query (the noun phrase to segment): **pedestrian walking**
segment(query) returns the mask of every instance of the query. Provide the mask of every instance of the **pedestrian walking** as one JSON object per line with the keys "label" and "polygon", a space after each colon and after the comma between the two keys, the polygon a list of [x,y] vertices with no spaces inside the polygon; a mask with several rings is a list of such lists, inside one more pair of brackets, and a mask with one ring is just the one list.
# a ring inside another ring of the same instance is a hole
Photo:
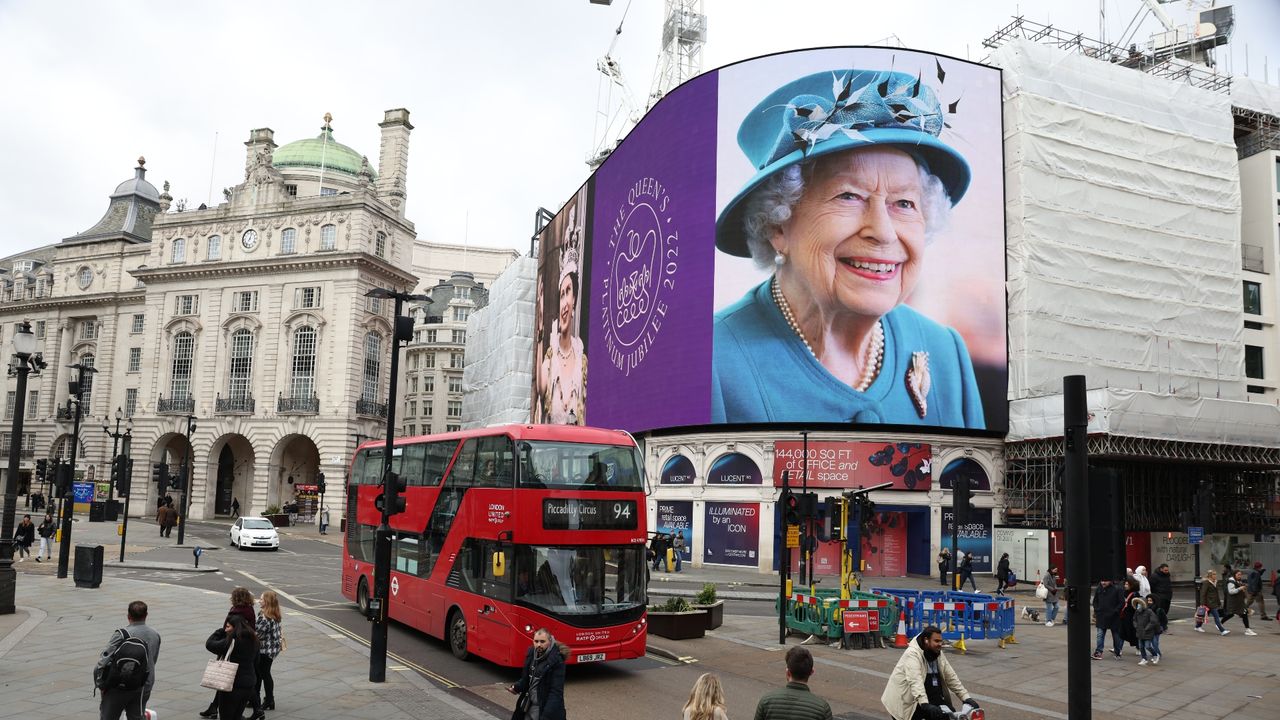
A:
{"label": "pedestrian walking", "polygon": [[1271,620],[1266,614],[1265,599],[1263,592],[1263,579],[1266,575],[1262,561],[1255,561],[1246,581],[1248,596],[1246,607],[1250,608],[1256,603],[1258,607],[1260,618],[1265,621]]}
{"label": "pedestrian walking", "polygon": [[1129,575],[1124,582],[1122,591],[1124,596],[1121,609],[1120,632],[1122,640],[1132,645],[1135,649],[1139,647],[1134,622],[1132,601],[1139,596],[1139,584],[1133,575]]}
{"label": "pedestrian walking", "polygon": [[665,571],[666,537],[664,533],[658,532],[655,536],[651,543],[654,553],[653,570],[657,571],[661,568]]}
{"label": "pedestrian walking", "polygon": [[1159,622],[1142,597],[1133,597],[1131,607],[1138,649],[1141,658],[1138,664],[1143,667],[1149,663],[1158,665],[1159,659],[1159,653],[1155,644],[1159,631]]}
{"label": "pedestrian walking", "polygon": [[1123,595],[1120,587],[1110,580],[1103,579],[1095,590],[1093,598],[1093,611],[1096,628],[1096,641],[1093,659],[1100,660],[1103,656],[1103,648],[1107,633],[1111,632],[1113,656],[1118,660],[1122,656],[1123,642],[1119,633],[1120,621],[1120,613],[1123,602]]}
{"label": "pedestrian walking", "polygon": [[679,530],[672,542],[672,547],[674,556],[675,568],[675,572],[681,572],[682,568],[682,554],[686,546],[682,530]]}
{"label": "pedestrian walking", "polygon": [[951,560],[951,554],[948,548],[943,547],[937,557],[937,565],[939,572],[940,584],[945,587],[948,586],[947,578]]}
{"label": "pedestrian walking", "polygon": [[160,537],[165,537],[166,516],[166,505],[164,500],[162,497],[158,502],[156,513],[156,523],[158,527]]}
{"label": "pedestrian walking", "polygon": [[1199,605],[1196,616],[1195,631],[1204,632],[1203,625],[1208,619],[1212,618],[1220,634],[1224,636],[1231,632],[1224,628],[1219,612],[1221,601],[1217,583],[1216,571],[1210,570],[1206,574],[1200,586],[1198,601]]}
{"label": "pedestrian walking", "polygon": [[754,716],[754,720],[832,720],[832,711],[828,702],[819,697],[809,689],[808,682],[814,672],[814,661],[808,648],[796,645],[790,648],[785,657],[787,683],[785,687],[765,694],[758,702]]}
{"label": "pedestrian walking", "polygon": [[1051,566],[1048,571],[1043,577],[1041,581],[1041,585],[1044,590],[1043,601],[1045,605],[1046,615],[1045,627],[1053,627],[1059,608],[1059,590],[1056,578],[1056,568]]}
{"label": "pedestrian walking", "polygon": [[1003,596],[1005,594],[1004,590],[1008,587],[1008,580],[1010,572],[1010,562],[1008,553],[1003,553],[998,562],[996,573],[996,577],[998,584],[995,594]]}
{"label": "pedestrian walking", "polygon": [[[146,624],[148,607],[144,601],[136,600],[127,606],[127,627],[114,631],[95,666],[95,678],[102,680],[100,708],[100,720],[118,720],[122,712],[131,720],[140,720],[153,688],[161,639],[159,634]],[[136,647],[140,641],[142,648]]]}
{"label": "pedestrian walking", "polygon": [[973,592],[977,592],[976,583],[973,577],[973,558],[972,553],[965,553],[960,565],[960,580],[958,584],[958,588],[962,588],[967,579]]}
{"label": "pedestrian walking", "polygon": [[1168,632],[1168,614],[1172,599],[1172,583],[1168,563],[1161,563],[1151,577],[1151,596],[1154,600],[1154,609],[1160,622],[1163,634]]}
{"label": "pedestrian walking", "polygon": [[14,530],[13,539],[14,544],[19,557],[18,562],[21,562],[30,556],[30,548],[34,544],[35,532],[35,527],[29,514],[25,514],[20,522]]}
{"label": "pedestrian walking", "polygon": [[1246,604],[1247,592],[1243,571],[1237,570],[1232,578],[1228,578],[1226,585],[1226,594],[1224,600],[1225,613],[1221,618],[1221,622],[1224,624],[1235,616],[1239,616],[1245,628],[1244,635],[1249,636],[1257,636],[1256,632],[1251,629],[1249,619],[1249,612]]}
{"label": "pedestrian walking", "polygon": [[322,507],[319,514],[319,535],[327,535],[327,529],[330,523],[330,510],[326,507]]}
{"label": "pedestrian walking", "polygon": [[37,533],[40,538],[40,544],[36,557],[37,562],[41,561],[42,554],[45,559],[51,559],[51,551],[53,544],[53,540],[57,530],[56,523],[53,518],[52,514],[46,513],[45,517],[40,525],[37,529]]}
{"label": "pedestrian walking", "polygon": [[532,647],[527,651],[520,680],[507,688],[508,692],[519,695],[512,720],[566,720],[566,713],[563,694],[564,690],[565,666],[564,657],[568,655],[568,648],[558,644],[547,629],[541,628],[534,633]]}
{"label": "pedestrian walking", "polygon": [[239,516],[240,504],[237,498],[233,497],[232,508],[232,513],[231,518],[234,519]]}
{"label": "pedestrian walking", "polygon": [[216,713],[212,716],[200,713],[202,717],[220,717],[226,720],[241,720],[244,709],[249,704],[256,685],[256,658],[258,654],[258,643],[253,623],[247,621],[237,612],[228,615],[221,628],[214,631],[206,641],[206,649],[218,657],[238,664],[231,691],[217,693]]}
{"label": "pedestrian walking", "polygon": [[682,720],[728,720],[726,708],[727,703],[722,685],[717,675],[709,673],[704,673],[695,681],[688,700],[683,708]]}
{"label": "pedestrian walking", "polygon": [[1134,577],[1138,584],[1138,595],[1145,600],[1151,593],[1151,587],[1146,566],[1139,565],[1135,568]]}
{"label": "pedestrian walking", "polygon": [[257,680],[255,691],[255,713],[251,720],[260,720],[265,717],[263,710],[275,710],[274,693],[274,683],[271,673],[274,660],[284,649],[284,643],[282,631],[282,617],[277,594],[273,591],[267,590],[261,596],[261,608],[258,614],[255,627],[259,643],[256,672]]}
{"label": "pedestrian walking", "polygon": [[[232,617],[238,617],[252,631],[256,625],[256,615],[253,607],[254,599],[250,591],[243,587],[235,587],[229,595],[231,606],[227,615],[228,622]],[[219,718],[219,705],[225,693],[217,692],[214,698],[206,709],[198,714],[203,718]],[[247,692],[245,696],[246,703],[250,702],[257,694]],[[249,655],[251,665],[256,662],[256,645],[255,654]],[[254,681],[249,687],[252,691],[256,686],[256,676]],[[239,720],[240,715],[238,714],[228,720]]]}

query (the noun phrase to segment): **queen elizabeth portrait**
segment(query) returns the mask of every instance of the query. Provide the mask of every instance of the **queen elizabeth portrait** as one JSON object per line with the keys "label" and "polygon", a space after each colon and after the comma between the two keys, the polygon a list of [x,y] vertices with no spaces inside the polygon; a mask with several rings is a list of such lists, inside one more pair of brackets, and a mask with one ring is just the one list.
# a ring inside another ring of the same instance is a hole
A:
{"label": "queen elizabeth portrait", "polygon": [[803,76],[762,98],[740,124],[736,140],[756,171],[723,208],[717,220],[716,245],[721,252],[751,259],[772,273],[740,299],[716,313],[713,328],[712,422],[746,423],[800,421],[912,424],[984,429],[984,414],[969,352],[959,333],[905,304],[917,286],[930,241],[946,226],[953,207],[963,198],[970,181],[969,163],[941,137],[946,124],[943,105],[919,75],[890,71],[840,69]]}

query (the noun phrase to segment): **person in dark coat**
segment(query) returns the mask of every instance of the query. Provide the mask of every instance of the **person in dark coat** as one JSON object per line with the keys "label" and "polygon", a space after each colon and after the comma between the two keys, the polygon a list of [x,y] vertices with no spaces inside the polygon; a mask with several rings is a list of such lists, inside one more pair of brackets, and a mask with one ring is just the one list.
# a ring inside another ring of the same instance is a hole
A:
{"label": "person in dark coat", "polygon": [[[230,597],[231,607],[227,616],[228,622],[233,617],[238,617],[251,628],[256,627],[256,613],[254,609],[254,599],[250,591],[243,587],[236,587],[231,592]],[[224,693],[218,692],[205,711],[198,713],[202,718],[218,718],[221,699]],[[246,696],[246,701],[257,702],[256,683],[256,673],[253,685],[255,691]],[[241,716],[238,714],[228,720],[237,720]],[[249,657],[256,662],[256,654]]]}
{"label": "person in dark coat", "polygon": [[973,558],[972,553],[965,553],[959,568],[960,578],[957,589],[962,589],[965,582],[968,581],[973,592],[977,592],[976,583],[973,577]]}
{"label": "person in dark coat", "polygon": [[1154,611],[1161,624],[1162,632],[1168,632],[1168,612],[1171,605],[1172,595],[1171,577],[1167,563],[1161,563],[1150,577],[1151,592],[1150,596],[1154,601]]}
{"label": "person in dark coat", "polygon": [[943,547],[940,552],[937,558],[937,564],[939,571],[940,581],[942,586],[948,586],[947,578],[951,560],[951,554],[948,548]]}
{"label": "person in dark coat", "polygon": [[533,645],[527,652],[520,681],[507,688],[510,693],[519,695],[512,720],[566,720],[566,710],[564,705],[565,657],[568,653],[567,648],[557,643],[549,631],[544,628],[536,631],[533,638]]}
{"label": "person in dark coat", "polygon": [[32,522],[30,515],[26,514],[14,530],[13,539],[18,556],[18,562],[20,562],[30,555],[30,550],[35,538],[35,526]]}
{"label": "person in dark coat", "polygon": [[1138,647],[1141,658],[1138,665],[1158,664],[1160,657],[1157,640],[1160,630],[1159,621],[1144,599],[1139,596],[1135,596],[1130,604]]}
{"label": "person in dark coat", "polygon": [[1124,601],[1121,589],[1110,580],[1102,580],[1093,595],[1093,609],[1096,628],[1096,644],[1093,659],[1102,660],[1104,643],[1108,630],[1112,635],[1113,654],[1116,659],[1120,659],[1123,645],[1119,632],[1121,607]]}
{"label": "person in dark coat", "polygon": [[[235,661],[238,665],[231,692],[218,692],[217,704],[218,716],[227,720],[239,720],[255,691],[257,679],[255,665],[258,652],[258,644],[253,624],[247,622],[238,614],[229,614],[221,629],[214,631],[206,642],[206,649],[220,658]],[[262,717],[262,713],[256,713],[254,717]]]}
{"label": "person in dark coat", "polygon": [[1234,576],[1226,581],[1226,592],[1224,604],[1225,613],[1220,620],[1224,623],[1238,615],[1245,627],[1244,635],[1253,636],[1258,634],[1250,628],[1249,613],[1246,602],[1247,591],[1243,571],[1236,570]]}
{"label": "person in dark coat", "polygon": [[1130,575],[1123,583],[1123,603],[1120,616],[1120,635],[1123,641],[1128,643],[1136,649],[1139,645],[1134,624],[1132,600],[1140,597],[1140,589],[1138,581]]}
{"label": "person in dark coat", "polygon": [[1209,570],[1200,585],[1198,600],[1198,604],[1206,609],[1205,617],[1197,621],[1195,631],[1204,632],[1203,625],[1209,618],[1213,619],[1220,634],[1225,636],[1231,632],[1223,627],[1219,611],[1221,604],[1221,597],[1218,590],[1216,572]]}
{"label": "person in dark coat", "polygon": [[1008,578],[1010,570],[1010,562],[1008,553],[1004,553],[999,560],[996,572],[996,577],[998,581],[998,586],[996,592],[997,595],[1005,595],[1004,591],[1008,586]]}
{"label": "person in dark coat", "polygon": [[1270,620],[1266,612],[1265,599],[1263,592],[1263,582],[1266,572],[1262,561],[1255,561],[1252,569],[1248,574],[1246,584],[1248,595],[1246,607],[1251,607],[1255,604],[1258,604],[1260,617],[1264,622]]}

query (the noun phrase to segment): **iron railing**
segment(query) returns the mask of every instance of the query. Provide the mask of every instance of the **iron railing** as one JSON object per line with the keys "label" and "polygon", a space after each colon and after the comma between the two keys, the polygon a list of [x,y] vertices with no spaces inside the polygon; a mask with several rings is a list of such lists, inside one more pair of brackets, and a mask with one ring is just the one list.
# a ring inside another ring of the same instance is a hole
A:
{"label": "iron railing", "polygon": [[387,416],[387,404],[365,399],[359,399],[356,403],[356,410],[357,414],[384,418]]}
{"label": "iron railing", "polygon": [[215,413],[222,413],[245,414],[252,414],[255,409],[255,402],[252,394],[240,397],[221,398],[220,393],[215,400]]}
{"label": "iron railing", "polygon": [[157,398],[156,410],[157,414],[189,414],[194,413],[194,398],[189,394],[184,398],[170,398],[166,399],[162,395]]}
{"label": "iron railing", "polygon": [[[56,407],[56,420],[69,422],[74,421],[78,406],[68,407],[64,405]],[[84,418],[85,414],[81,412],[79,417]]]}
{"label": "iron railing", "polygon": [[277,412],[283,414],[314,414],[319,412],[319,404],[318,397],[314,396],[308,397],[285,397],[281,395],[278,397],[277,406]]}

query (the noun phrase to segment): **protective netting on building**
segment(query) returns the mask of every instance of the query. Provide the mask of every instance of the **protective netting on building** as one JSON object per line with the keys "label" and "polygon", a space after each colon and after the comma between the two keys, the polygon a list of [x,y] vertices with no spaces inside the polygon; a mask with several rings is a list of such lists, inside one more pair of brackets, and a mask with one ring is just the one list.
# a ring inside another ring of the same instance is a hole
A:
{"label": "protective netting on building", "polygon": [[1007,240],[1011,421],[1016,428],[1044,408],[1020,407],[1022,400],[1060,393],[1063,375],[1085,374],[1090,388],[1105,387],[1244,401],[1239,184],[1230,97],[1027,41],[1016,41],[998,48],[991,61],[1004,69]]}
{"label": "protective netting on building", "polygon": [[470,428],[499,423],[528,423],[532,377],[532,350],[535,292],[536,260],[528,256],[515,260],[492,285],[487,306],[471,315],[467,325],[468,357],[463,374],[463,427]]}

